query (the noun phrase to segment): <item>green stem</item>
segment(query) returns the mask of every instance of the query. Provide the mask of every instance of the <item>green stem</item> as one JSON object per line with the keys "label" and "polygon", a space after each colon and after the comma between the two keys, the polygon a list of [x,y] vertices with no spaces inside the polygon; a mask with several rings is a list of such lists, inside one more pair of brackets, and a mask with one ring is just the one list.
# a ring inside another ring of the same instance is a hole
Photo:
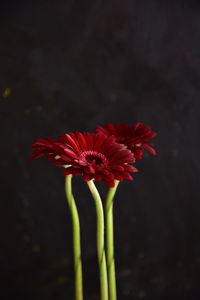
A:
{"label": "green stem", "polygon": [[107,265],[108,273],[109,293],[109,299],[112,300],[117,300],[116,281],[115,269],[114,252],[114,239],[113,218],[113,200],[119,181],[115,180],[115,185],[114,187],[109,189],[106,200],[106,245]]}
{"label": "green stem", "polygon": [[68,175],[66,176],[65,185],[65,189],[66,195],[68,202],[72,218],[73,239],[74,262],[75,282],[75,300],[83,300],[82,278],[82,271],[81,252],[80,231],[80,227],[78,211],[76,205],[72,192],[71,184],[72,176],[73,175]]}
{"label": "green stem", "polygon": [[93,181],[94,180],[90,180],[89,182],[88,180],[88,185],[95,202],[96,207],[97,221],[97,247],[99,266],[100,282],[100,286],[101,300],[108,300],[108,290],[107,273],[106,260],[105,256],[104,237],[104,216],[102,202],[99,194]]}

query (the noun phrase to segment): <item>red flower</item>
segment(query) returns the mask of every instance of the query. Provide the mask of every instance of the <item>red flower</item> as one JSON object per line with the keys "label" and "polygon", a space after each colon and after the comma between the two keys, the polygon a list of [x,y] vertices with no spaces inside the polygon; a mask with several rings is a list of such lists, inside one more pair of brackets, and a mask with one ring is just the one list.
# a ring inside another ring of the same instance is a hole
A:
{"label": "red flower", "polygon": [[131,151],[125,148],[124,145],[116,143],[114,136],[108,137],[104,137],[106,136],[101,134],[85,133],[83,134],[77,131],[77,132],[67,134],[59,136],[57,141],[53,139],[37,139],[32,146],[35,149],[31,155],[31,161],[43,155],[47,155],[47,159],[54,160],[51,164],[65,167],[63,171],[64,175],[72,174],[77,175],[82,175],[84,180],[88,181],[92,179],[99,180],[104,180],[108,186],[113,187],[114,185],[114,179],[121,181],[124,179],[133,179],[129,172],[137,172],[137,169],[127,163],[133,163],[135,160]]}
{"label": "red flower", "polygon": [[138,159],[142,159],[143,149],[144,148],[146,149],[155,156],[156,152],[152,147],[150,147],[154,145],[150,142],[148,140],[156,136],[156,133],[151,131],[150,127],[139,122],[132,126],[131,126],[127,124],[117,123],[114,125],[110,123],[103,127],[99,126],[94,130],[98,133],[101,133],[107,136],[112,136],[113,134],[116,138],[116,142],[123,144],[129,149],[133,152],[134,156]]}

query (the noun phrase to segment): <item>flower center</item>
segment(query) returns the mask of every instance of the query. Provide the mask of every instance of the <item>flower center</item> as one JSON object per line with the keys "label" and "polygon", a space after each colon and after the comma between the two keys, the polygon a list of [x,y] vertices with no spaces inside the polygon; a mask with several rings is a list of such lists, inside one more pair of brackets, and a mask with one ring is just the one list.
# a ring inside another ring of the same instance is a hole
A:
{"label": "flower center", "polygon": [[82,157],[81,158],[86,162],[90,164],[92,164],[94,161],[94,164],[99,166],[106,165],[107,161],[106,157],[101,153],[94,151],[86,151],[81,154]]}
{"label": "flower center", "polygon": [[101,165],[103,162],[102,158],[98,156],[92,155],[87,155],[85,158],[88,163],[92,163],[94,160],[96,165]]}

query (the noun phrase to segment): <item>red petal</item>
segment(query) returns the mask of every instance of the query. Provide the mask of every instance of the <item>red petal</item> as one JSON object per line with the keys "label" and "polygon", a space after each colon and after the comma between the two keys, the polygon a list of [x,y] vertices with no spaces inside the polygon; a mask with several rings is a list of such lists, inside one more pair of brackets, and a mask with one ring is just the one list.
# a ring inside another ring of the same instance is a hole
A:
{"label": "red petal", "polygon": [[64,160],[58,159],[56,161],[55,159],[52,163],[51,161],[51,165],[61,166],[66,165],[66,162],[62,161]]}
{"label": "red petal", "polygon": [[84,135],[87,145],[87,150],[93,150],[93,134],[86,132]]}
{"label": "red petal", "polygon": [[66,148],[65,147],[64,152],[71,157],[76,158],[78,158],[77,154],[76,154],[68,148]]}
{"label": "red petal", "polygon": [[86,175],[85,173],[83,176],[83,180],[88,181],[89,181],[94,178],[94,176],[90,174]]}
{"label": "red petal", "polygon": [[92,174],[96,173],[95,172],[95,170],[92,165],[89,165],[89,169]]}
{"label": "red petal", "polygon": [[58,141],[62,143],[68,143],[68,140],[65,135],[61,135],[59,136],[58,137]]}
{"label": "red petal", "polygon": [[116,131],[116,130],[113,124],[109,123],[105,126],[107,128],[105,129],[109,129],[108,130],[111,134],[115,135]]}
{"label": "red petal", "polygon": [[111,146],[108,150],[103,153],[107,154],[105,155],[109,157],[110,156],[112,157],[114,153],[124,150],[125,150],[124,146],[121,144],[116,143],[115,145]]}
{"label": "red petal", "polygon": [[94,176],[95,180],[96,180],[98,181],[102,179],[102,175],[98,173],[97,172]]}
{"label": "red petal", "polygon": [[134,167],[130,165],[125,165],[124,168],[125,171],[134,172],[139,172],[137,171],[139,170]]}
{"label": "red petal", "polygon": [[44,153],[38,152],[34,152],[29,156],[31,156],[30,160],[32,161],[44,155]]}
{"label": "red petal", "polygon": [[118,152],[117,152],[114,154],[113,155],[110,160],[111,161],[116,161],[120,160],[118,161],[128,163],[130,162],[134,162],[135,160],[132,154],[129,153],[131,152],[127,150],[123,150]]}
{"label": "red petal", "polygon": [[117,165],[111,165],[110,167],[109,165],[109,170],[123,171],[124,171],[124,167]]}
{"label": "red petal", "polygon": [[82,174],[82,170],[80,169],[75,169],[72,167],[67,167],[69,168],[64,168],[62,172],[64,175],[74,174],[75,175],[81,175]]}
{"label": "red petal", "polygon": [[148,151],[154,155],[156,155],[156,152],[153,148],[146,144],[143,144],[143,147],[148,150]]}
{"label": "red petal", "polygon": [[105,140],[101,147],[102,153],[104,153],[111,147],[115,144],[115,137],[113,136],[111,136],[106,139]]}
{"label": "red petal", "polygon": [[108,186],[110,187],[114,187],[115,186],[114,181],[115,180],[110,180],[106,178],[103,178],[103,179]]}
{"label": "red petal", "polygon": [[80,152],[80,148],[75,138],[75,135],[72,133],[68,134],[66,134],[66,136],[68,140],[73,147],[77,152],[78,154]]}
{"label": "red petal", "polygon": [[78,141],[80,145],[80,148],[83,150],[85,150],[87,147],[86,141],[84,135],[80,132],[78,132],[76,133]]}
{"label": "red petal", "polygon": [[98,152],[100,149],[101,151],[101,147],[103,143],[105,140],[105,136],[101,134],[98,134],[97,133],[96,138],[94,146],[94,150]]}

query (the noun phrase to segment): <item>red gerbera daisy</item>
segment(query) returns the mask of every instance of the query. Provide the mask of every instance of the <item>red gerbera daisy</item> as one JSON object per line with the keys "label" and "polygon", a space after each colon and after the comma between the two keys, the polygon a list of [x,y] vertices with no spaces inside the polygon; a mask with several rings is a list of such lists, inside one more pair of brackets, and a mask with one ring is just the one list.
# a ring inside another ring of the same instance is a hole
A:
{"label": "red gerbera daisy", "polygon": [[107,136],[112,136],[113,134],[116,138],[116,142],[126,145],[128,149],[132,151],[134,155],[137,159],[142,159],[143,149],[144,148],[146,149],[155,156],[156,152],[152,147],[150,147],[154,145],[150,142],[148,140],[156,136],[156,133],[151,131],[150,127],[139,122],[132,126],[131,126],[127,124],[117,123],[114,125],[110,123],[103,127],[99,126],[94,130],[98,133],[101,133]]}
{"label": "red gerbera daisy", "polygon": [[104,180],[108,186],[113,187],[114,185],[114,178],[120,181],[124,179],[133,179],[129,172],[137,172],[137,169],[127,163],[133,163],[135,160],[131,151],[126,149],[124,145],[117,143],[114,136],[106,137],[103,134],[83,133],[77,131],[77,132],[67,134],[59,136],[57,141],[49,138],[45,139],[37,139],[32,146],[35,149],[31,155],[31,159],[33,160],[43,155],[47,155],[47,159],[54,160],[51,164],[65,167],[63,171],[64,175],[74,174],[75,175],[82,175],[84,180],[88,181],[92,179],[99,180]]}

